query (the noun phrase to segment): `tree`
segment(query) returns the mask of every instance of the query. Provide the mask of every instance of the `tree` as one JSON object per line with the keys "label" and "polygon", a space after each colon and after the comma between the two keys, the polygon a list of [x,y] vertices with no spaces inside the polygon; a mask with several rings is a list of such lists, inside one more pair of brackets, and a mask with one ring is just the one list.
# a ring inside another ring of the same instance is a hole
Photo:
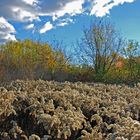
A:
{"label": "tree", "polygon": [[85,29],[83,33],[84,33],[82,39],[79,44],[80,48],[81,53],[82,51],[81,57],[84,61],[85,62],[93,66],[95,71],[96,76],[97,75],[99,75],[102,77],[108,72],[115,60],[116,60],[121,47],[122,47],[124,41],[115,28],[113,24],[112,25],[109,21],[102,19],[96,19],[93,23],[93,24],[89,29]]}
{"label": "tree", "polygon": [[34,42],[30,40],[23,40],[25,41],[11,42],[4,44],[6,45],[0,46],[0,65],[1,69],[0,72],[3,71],[3,66],[8,80],[11,79],[23,78],[26,79],[46,78],[46,79],[52,75],[58,70],[61,68],[62,70],[65,66],[66,68],[66,63],[65,54],[64,56],[63,52],[57,51],[52,49],[50,45],[46,43],[45,44],[43,43]]}
{"label": "tree", "polygon": [[139,81],[140,75],[140,61],[139,63],[140,53],[139,44],[138,42],[133,40],[129,40],[127,44],[127,47],[123,48],[123,53],[126,58],[127,62],[127,68],[129,72],[129,79],[134,82],[135,80],[135,83],[138,79]]}

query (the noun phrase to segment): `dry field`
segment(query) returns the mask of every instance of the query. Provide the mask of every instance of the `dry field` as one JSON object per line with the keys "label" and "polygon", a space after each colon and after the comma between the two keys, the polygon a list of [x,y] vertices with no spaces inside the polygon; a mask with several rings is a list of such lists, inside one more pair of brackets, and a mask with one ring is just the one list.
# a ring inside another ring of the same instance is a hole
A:
{"label": "dry field", "polygon": [[68,82],[62,83],[51,81],[51,82],[39,80],[37,81],[22,81],[18,80],[10,83],[1,84],[0,91],[0,140],[140,140],[140,86],[132,88],[122,85],[117,86],[115,85],[93,84],[84,84],[79,82],[75,83],[70,83]]}

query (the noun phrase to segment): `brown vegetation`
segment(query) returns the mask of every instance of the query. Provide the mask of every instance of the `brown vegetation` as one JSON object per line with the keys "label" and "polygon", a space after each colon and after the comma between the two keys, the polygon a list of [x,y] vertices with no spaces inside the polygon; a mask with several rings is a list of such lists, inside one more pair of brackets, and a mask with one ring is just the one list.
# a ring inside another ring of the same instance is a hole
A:
{"label": "brown vegetation", "polygon": [[84,84],[79,82],[73,84],[68,82],[62,83],[51,81],[50,82],[41,80],[35,81],[22,81],[18,80],[8,83],[1,83],[0,92],[0,139],[5,140],[62,140],[105,140],[139,140],[140,138],[140,86],[132,88],[124,85],[115,86],[117,85],[109,85],[89,83]]}
{"label": "brown vegetation", "polygon": [[[81,140],[140,140],[140,88],[139,84],[140,80],[140,61],[139,44],[135,41],[130,41],[123,46],[123,40],[119,35],[111,24],[103,21],[97,21],[90,30],[85,30],[80,47],[81,54],[75,56],[79,61],[82,57],[82,62],[75,64],[65,53],[62,48],[59,48],[59,43],[55,47],[45,43],[34,42],[29,40],[10,42],[0,46],[0,129],[0,140]],[[101,82],[106,84],[91,83],[88,82]],[[119,85],[110,85],[106,83],[115,83]],[[129,86],[123,85],[124,83],[131,85]],[[76,82],[76,83],[65,82],[67,81]],[[58,82],[51,81],[53,80],[58,81]]]}

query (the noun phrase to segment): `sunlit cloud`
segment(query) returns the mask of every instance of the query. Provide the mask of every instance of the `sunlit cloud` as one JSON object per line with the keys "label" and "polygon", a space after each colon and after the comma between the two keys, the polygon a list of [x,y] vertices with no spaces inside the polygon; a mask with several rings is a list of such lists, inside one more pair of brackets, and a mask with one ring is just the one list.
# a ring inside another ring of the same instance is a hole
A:
{"label": "sunlit cloud", "polygon": [[14,27],[12,27],[14,26],[10,24],[5,18],[1,17],[0,18],[0,43],[1,43],[12,40],[12,41],[16,41],[15,35],[14,35],[16,31]]}
{"label": "sunlit cloud", "polygon": [[[89,15],[94,15],[98,17],[102,17],[110,14],[110,10],[114,7],[126,3],[131,3],[135,1],[136,0],[10,0],[12,1],[6,0],[1,0],[0,3],[1,8],[0,9],[0,17],[3,17],[6,21],[9,20],[16,22],[21,22],[30,24],[28,25],[30,26],[26,26],[25,29],[33,29],[37,27],[33,26],[34,22],[42,22],[40,17],[51,17],[51,20],[42,21],[47,23],[41,27],[40,26],[39,33],[45,33],[50,30],[54,28],[59,28],[59,26],[64,26],[74,22],[72,18],[76,17],[76,15],[80,15],[85,14],[91,16]],[[15,40],[15,35],[11,35],[9,38],[13,40]],[[68,21],[67,19],[72,19]],[[1,22],[1,24],[5,24],[3,23]]]}
{"label": "sunlit cloud", "polygon": [[39,32],[42,34],[52,29],[53,29],[53,25],[49,22],[47,22],[40,30]]}

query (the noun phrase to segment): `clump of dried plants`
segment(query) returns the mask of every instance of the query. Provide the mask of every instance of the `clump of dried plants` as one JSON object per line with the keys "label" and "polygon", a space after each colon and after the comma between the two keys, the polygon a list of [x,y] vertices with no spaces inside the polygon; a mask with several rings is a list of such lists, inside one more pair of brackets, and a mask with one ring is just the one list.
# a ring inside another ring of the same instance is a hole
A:
{"label": "clump of dried plants", "polygon": [[140,140],[140,87],[135,87],[131,88],[127,86],[123,85],[110,85],[90,83],[84,83],[79,82],[75,83],[66,82],[62,83],[51,81],[45,81],[41,80],[35,81],[23,81],[17,80],[10,83],[5,83],[1,84],[0,91],[0,139],[5,140]]}

